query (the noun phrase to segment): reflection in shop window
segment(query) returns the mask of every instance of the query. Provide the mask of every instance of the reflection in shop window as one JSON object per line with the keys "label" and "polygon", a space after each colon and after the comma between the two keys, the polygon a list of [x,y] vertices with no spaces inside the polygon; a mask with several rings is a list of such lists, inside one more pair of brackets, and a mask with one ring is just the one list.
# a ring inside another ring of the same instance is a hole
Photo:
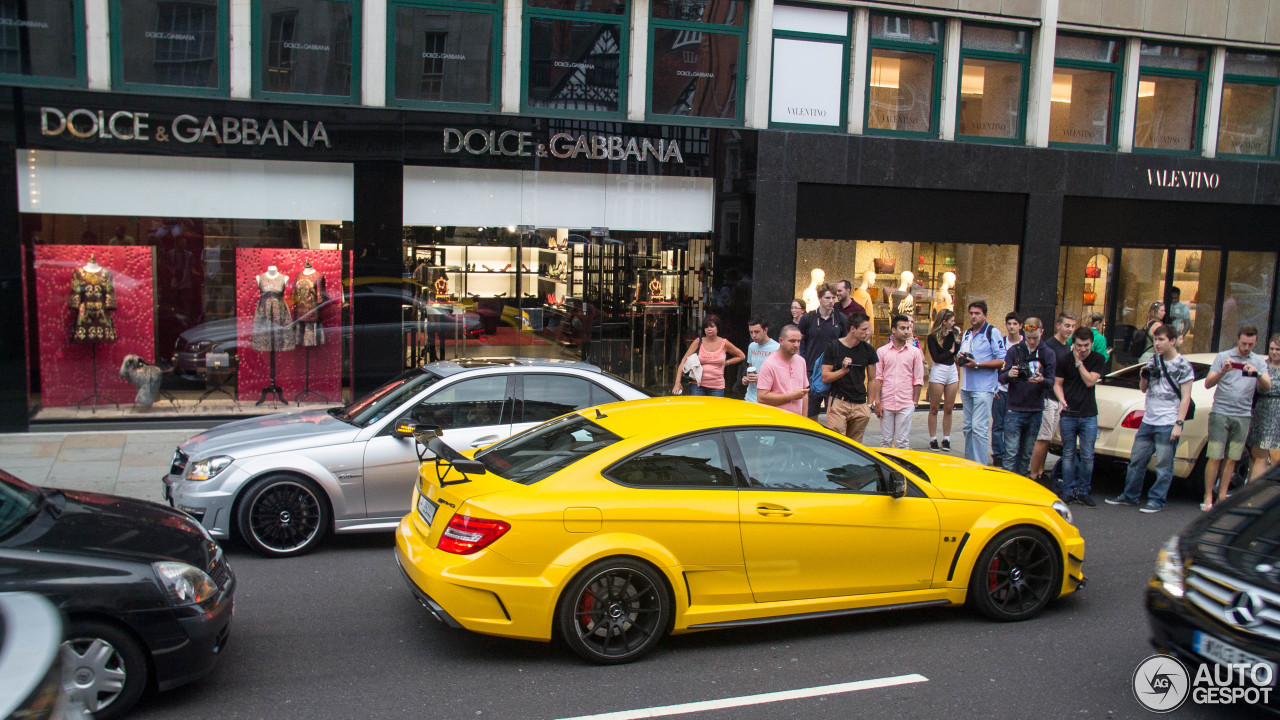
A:
{"label": "reflection in shop window", "polygon": [[876,49],[872,53],[869,86],[868,128],[875,129],[926,133],[932,130],[935,87],[934,83],[936,56],[932,54]]}
{"label": "reflection in shop window", "polygon": [[1278,117],[1277,104],[1280,98],[1280,56],[1252,53],[1227,52],[1220,118],[1218,146],[1218,154],[1233,154],[1257,156],[1272,156],[1275,151]]}
{"label": "reflection in shop window", "polygon": [[155,70],[154,82],[159,84],[204,87],[216,86],[216,8],[209,5],[173,2],[157,4],[155,32],[153,37]]}
{"label": "reflection in shop window", "polygon": [[270,35],[267,48],[266,78],[265,86],[268,91],[287,91],[291,84],[289,76],[293,68],[293,52],[288,46],[293,43],[297,11],[272,13],[270,24]]}
{"label": "reflection in shop window", "polygon": [[267,35],[261,40],[266,52],[263,66],[262,89],[269,92],[333,96],[347,99],[352,95],[354,4],[349,0],[257,0],[257,10],[263,18],[262,26]]}
{"label": "reflection in shop window", "polygon": [[615,113],[620,109],[620,94],[622,25],[618,23],[586,22],[552,18],[531,17],[529,21],[528,73],[527,104],[535,108]]}
{"label": "reflection in shop window", "polygon": [[651,82],[651,110],[654,114],[730,119],[738,117],[738,66],[745,35],[670,28],[656,27],[651,30],[653,38],[653,50]]}
{"label": "reflection in shop window", "polygon": [[423,51],[423,66],[421,88],[421,98],[427,100],[440,100],[443,92],[444,60],[443,56],[448,32],[429,31],[424,34]]}
{"label": "reflection in shop window", "polygon": [[1135,147],[1147,149],[1190,152],[1199,149],[1199,124],[1204,102],[1202,93],[1207,81],[1207,50],[1167,45],[1157,45],[1144,42],[1141,47],[1141,74],[1139,78],[1135,119]]}
{"label": "reflection in shop window", "polygon": [[1050,142],[1110,146],[1114,143],[1113,131],[1117,100],[1116,90],[1122,56],[1122,44],[1120,40],[1063,34],[1057,38],[1051,94],[1050,127]]}
{"label": "reflection in shop window", "polygon": [[395,46],[391,55],[393,83],[392,93],[396,101],[409,103],[430,102],[492,105],[497,103],[495,61],[499,16],[496,5],[491,9],[420,6],[397,3],[393,7]]}
{"label": "reflection in shop window", "polygon": [[1005,139],[1017,139],[1021,134],[1021,118],[1024,66],[1019,63],[986,59],[964,58],[962,64],[959,116],[957,122],[957,135]]}
{"label": "reflection in shop window", "polygon": [[36,78],[72,79],[77,77],[83,54],[76,41],[76,18],[78,14],[75,0],[44,0],[40,2],[22,2],[18,0],[6,0],[0,3],[0,74]]}

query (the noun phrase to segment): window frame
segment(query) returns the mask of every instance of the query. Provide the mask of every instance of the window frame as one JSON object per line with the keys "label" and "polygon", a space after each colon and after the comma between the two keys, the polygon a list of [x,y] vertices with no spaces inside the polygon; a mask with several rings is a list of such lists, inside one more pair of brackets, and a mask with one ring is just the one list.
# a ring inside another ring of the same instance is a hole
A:
{"label": "window frame", "polygon": [[[849,102],[849,87],[852,68],[852,48],[855,31],[855,13],[850,9],[833,6],[809,5],[801,3],[785,3],[799,7],[809,7],[824,10],[837,10],[847,12],[846,34],[842,36],[831,34],[821,34],[773,28],[770,40],[770,72],[768,77],[769,109],[768,128],[805,130],[813,132],[836,133],[846,133],[848,128]],[[800,123],[776,122],[772,120],[772,96],[774,72],[774,56],[773,49],[778,39],[792,40],[830,44],[838,44],[842,47],[841,60],[842,65],[841,80],[840,118],[838,126],[831,126]]]}
{"label": "window frame", "polygon": [[[750,0],[741,0],[744,12],[742,25],[736,26],[692,21],[655,18],[653,14],[653,6],[651,2],[648,20],[648,47],[645,106],[646,120],[672,125],[722,126],[742,126],[744,117],[747,43],[750,15]],[[738,39],[738,61],[735,80],[736,108],[733,118],[716,118],[693,115],[673,115],[658,113],[653,110],[654,71],[656,30],[685,30],[707,34],[736,35]]]}
{"label": "window frame", "polygon": [[351,7],[352,26],[351,31],[351,90],[349,95],[336,95],[273,91],[266,90],[263,81],[263,73],[266,63],[267,44],[260,42],[263,30],[263,0],[251,0],[251,74],[252,98],[278,101],[324,102],[329,103],[358,105],[361,101],[362,73],[362,13],[363,3],[356,0],[324,0],[328,2],[337,2],[346,4]]}
{"label": "window frame", "polygon": [[[526,388],[530,379],[535,380],[535,384],[550,378],[566,378],[587,384],[587,392],[586,405],[574,408],[561,415],[579,412],[599,404],[608,404],[623,400],[616,394],[589,378],[574,374],[559,372],[537,372],[535,373],[512,373],[516,385],[511,391],[515,400],[518,404],[519,419],[515,419],[517,410],[513,408],[512,415],[512,422],[518,424],[534,422],[538,423],[547,422],[561,416],[555,416],[542,420],[530,420],[525,418]],[[601,403],[592,402],[593,391],[598,391],[613,399]]]}
{"label": "window frame", "polygon": [[73,39],[76,49],[77,56],[75,77],[61,78],[38,75],[0,73],[0,83],[33,87],[82,88],[87,86],[86,34],[85,27],[84,0],[72,0]]}
{"label": "window frame", "polygon": [[[503,17],[503,4],[497,0],[489,3],[460,0],[389,0],[386,5],[388,15],[386,25],[387,32],[385,65],[386,77],[385,97],[388,107],[398,107],[485,113],[500,112],[502,67]],[[395,92],[396,72],[396,10],[401,7],[455,11],[488,14],[493,25],[491,53],[490,84],[490,97],[487,103],[418,100],[398,97]]]}
{"label": "window frame", "polygon": [[[872,12],[871,22],[875,15],[897,18],[919,19],[938,23],[940,28],[939,41],[935,46],[899,40],[883,40],[874,38],[869,31],[865,75],[866,99],[863,105],[863,134],[909,138],[941,138],[940,122],[943,88],[944,68],[946,57],[947,23],[942,19],[931,16],[897,12]],[[933,79],[930,115],[930,129],[926,131],[913,131],[872,128],[869,123],[872,88],[871,80],[874,51],[878,49],[934,55]]]}
{"label": "window frame", "polygon": [[1120,49],[1118,61],[1114,63],[1058,58],[1055,54],[1053,67],[1112,72],[1113,78],[1111,109],[1111,117],[1109,131],[1110,142],[1105,144],[1064,142],[1060,141],[1049,141],[1048,146],[1052,148],[1108,150],[1113,151],[1118,148],[1119,124],[1121,105],[1123,99],[1124,81],[1123,72],[1129,45],[1112,36],[1104,36],[1073,33],[1058,33],[1057,38],[1065,35],[1084,39],[1112,41],[1118,42]]}
{"label": "window frame", "polygon": [[[1275,88],[1280,98],[1280,77],[1273,77],[1233,74],[1224,72],[1222,79],[1222,85],[1223,93],[1219,100],[1219,115],[1218,132],[1221,133],[1222,106],[1225,101],[1225,91],[1227,83],[1267,86]],[[1274,127],[1271,140],[1272,146],[1271,153],[1265,154],[1222,153],[1219,144],[1214,156],[1221,159],[1240,160],[1270,160],[1275,159],[1280,148],[1280,104],[1272,110],[1275,114],[1272,119]],[[1231,48],[1227,48],[1227,54],[1233,52]],[[1235,52],[1243,52],[1241,49]]]}
{"label": "window frame", "polygon": [[[522,18],[520,100],[520,110],[522,114],[560,118],[625,120],[627,115],[630,62],[630,41],[632,2],[627,0],[626,11],[620,14],[563,10],[531,7],[527,1],[523,3]],[[530,104],[529,99],[531,28],[533,19],[586,22],[617,25],[619,29],[618,108],[615,112],[535,107]]]}
{"label": "window frame", "polygon": [[[736,492],[743,489],[738,464],[731,449],[729,437],[724,430],[700,430],[671,437],[652,443],[629,454],[625,457],[611,463],[600,472],[601,476],[610,482],[624,488],[640,490],[729,491]],[[703,437],[713,439],[721,452],[721,461],[725,463],[732,483],[726,486],[706,485],[639,485],[628,483],[613,476],[614,471],[619,467],[633,460],[670,446],[698,439]]]}
{"label": "window frame", "polygon": [[[961,24],[958,63],[957,95],[955,101],[956,120],[955,137],[957,141],[991,144],[1010,145],[1021,145],[1025,143],[1029,86],[1030,51],[1033,40],[1032,29],[1028,27],[969,22]],[[985,60],[1019,63],[1021,70],[1020,92],[1018,101],[1017,134],[1012,138],[1003,138],[961,134],[960,128],[961,104],[964,97],[962,90],[964,68],[966,59]],[[965,27],[987,28],[1027,33],[1026,51],[1021,54],[1011,52],[984,50],[965,49],[963,41]]]}
{"label": "window frame", "polygon": [[1149,76],[1198,80],[1200,82],[1199,101],[1195,110],[1193,147],[1189,150],[1174,150],[1155,148],[1145,148],[1138,146],[1136,137],[1137,117],[1137,96],[1135,92],[1134,116],[1133,120],[1134,140],[1131,152],[1137,153],[1183,157],[1197,157],[1203,152],[1204,122],[1209,92],[1209,84],[1212,48],[1191,43],[1159,43],[1162,47],[1167,45],[1176,47],[1199,50],[1206,52],[1205,67],[1203,71],[1194,71],[1146,66],[1142,64],[1142,54],[1139,48],[1138,69],[1135,81],[1138,85],[1137,91],[1140,92],[1141,84],[1144,76]]}
{"label": "window frame", "polygon": [[209,97],[228,97],[230,93],[230,0],[216,0],[216,15],[218,22],[216,37],[216,50],[218,61],[217,86],[204,88],[165,84],[128,82],[124,80],[124,59],[121,42],[123,36],[122,21],[122,3],[126,0],[109,0],[110,29],[111,77],[112,89],[143,94]]}

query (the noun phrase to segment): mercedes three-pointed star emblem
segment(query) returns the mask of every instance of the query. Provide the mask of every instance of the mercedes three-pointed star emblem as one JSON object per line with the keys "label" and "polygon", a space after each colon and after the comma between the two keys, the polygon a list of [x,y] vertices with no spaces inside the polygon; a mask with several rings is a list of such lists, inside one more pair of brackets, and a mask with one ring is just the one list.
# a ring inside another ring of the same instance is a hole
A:
{"label": "mercedes three-pointed star emblem", "polygon": [[1241,591],[1235,595],[1226,611],[1226,617],[1231,623],[1243,627],[1248,627],[1257,624],[1259,615],[1265,607],[1264,601],[1255,593]]}

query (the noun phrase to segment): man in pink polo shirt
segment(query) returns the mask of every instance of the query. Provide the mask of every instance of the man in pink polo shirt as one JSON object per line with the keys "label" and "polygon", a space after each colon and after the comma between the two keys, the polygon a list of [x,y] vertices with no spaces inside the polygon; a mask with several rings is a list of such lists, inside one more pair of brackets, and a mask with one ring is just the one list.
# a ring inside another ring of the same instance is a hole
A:
{"label": "man in pink polo shirt", "polygon": [[908,315],[893,316],[891,342],[878,349],[877,375],[871,392],[874,412],[881,420],[882,447],[909,449],[909,436],[912,419],[920,389],[924,382],[924,367],[922,352],[910,342],[913,334],[913,321]]}
{"label": "man in pink polo shirt", "polygon": [[800,329],[794,325],[785,325],[778,340],[779,348],[766,359],[758,371],[757,388],[757,398],[760,403],[777,407],[807,417],[809,379],[805,360],[799,353],[802,337]]}

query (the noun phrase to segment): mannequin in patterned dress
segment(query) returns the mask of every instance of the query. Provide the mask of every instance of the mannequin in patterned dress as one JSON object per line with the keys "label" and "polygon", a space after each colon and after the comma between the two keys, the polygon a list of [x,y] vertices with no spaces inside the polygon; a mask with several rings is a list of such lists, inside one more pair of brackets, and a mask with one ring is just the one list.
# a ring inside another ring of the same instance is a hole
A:
{"label": "mannequin in patterned dress", "polygon": [[101,267],[92,255],[83,267],[75,269],[72,274],[69,306],[76,311],[70,340],[74,343],[114,343],[117,339],[117,334],[108,311],[116,308],[113,278],[111,271]]}
{"label": "mannequin in patterned dress", "polygon": [[325,289],[325,278],[312,267],[309,262],[304,262],[304,268],[295,282],[291,295],[297,330],[297,343],[307,347],[316,346],[324,344],[324,334],[323,325],[318,306],[328,299]]}
{"label": "mannequin in patterned dress", "polygon": [[288,276],[279,272],[275,265],[270,265],[266,272],[256,277],[257,285],[261,293],[253,318],[252,346],[255,351],[292,351],[296,345],[296,337],[291,327],[293,320],[289,309],[284,300],[284,292],[289,280]]}

